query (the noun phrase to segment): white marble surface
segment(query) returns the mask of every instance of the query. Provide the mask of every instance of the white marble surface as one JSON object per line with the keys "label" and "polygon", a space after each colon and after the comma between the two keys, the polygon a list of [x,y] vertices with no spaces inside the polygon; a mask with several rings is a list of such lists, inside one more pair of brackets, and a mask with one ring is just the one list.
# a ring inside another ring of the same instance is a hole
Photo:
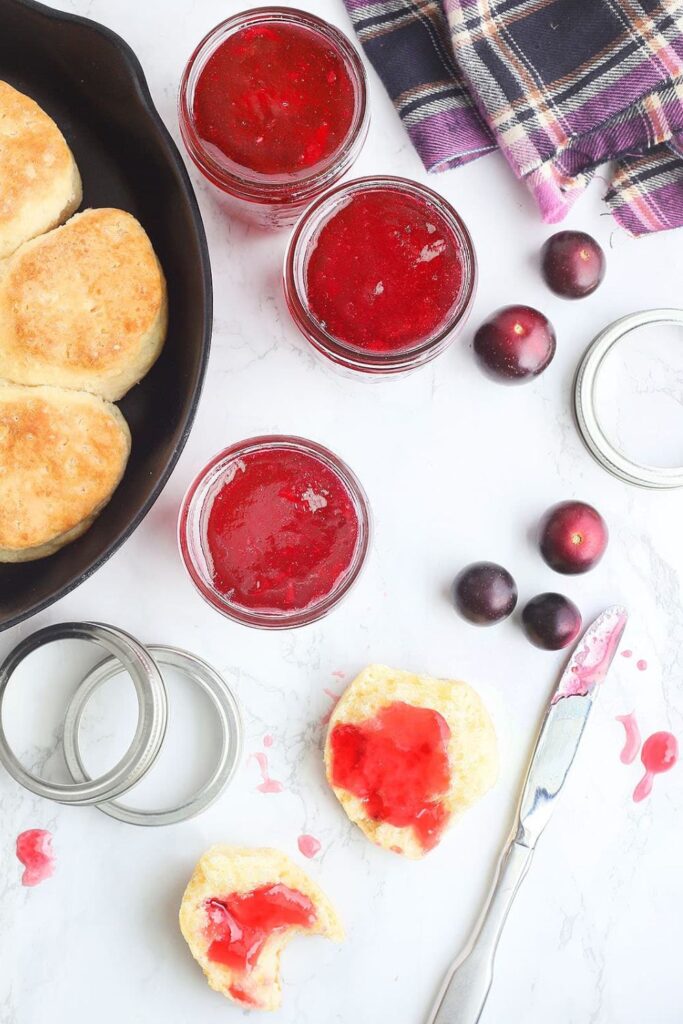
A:
{"label": "white marble surface", "polygon": [[[80,617],[114,622],[150,641],[173,642],[195,650],[227,674],[245,710],[245,758],[234,784],[214,808],[195,821],[159,831],[126,827],[91,809],[68,809],[32,798],[1,773],[0,921],[0,1020],[5,1024],[237,1021],[243,1013],[207,989],[176,928],[177,906],[192,866],[205,847],[214,842],[276,845],[301,860],[337,903],[349,932],[341,948],[318,939],[297,941],[286,954],[282,1024],[420,1024],[446,965],[464,938],[478,910],[507,828],[535,729],[562,658],[530,648],[515,620],[482,632],[458,620],[447,599],[448,584],[460,565],[476,557],[500,560],[516,575],[522,600],[544,589],[563,589],[579,603],[587,621],[613,600],[629,606],[631,660],[619,659],[598,703],[577,764],[508,922],[484,1024],[674,1024],[681,1019],[680,921],[683,904],[682,769],[656,780],[652,798],[637,806],[630,799],[641,766],[620,764],[622,730],[613,716],[636,709],[644,735],[663,727],[682,734],[683,612],[681,602],[683,494],[639,491],[610,478],[584,451],[571,420],[569,396],[576,360],[596,331],[617,316],[648,306],[680,304],[683,252],[681,232],[634,241],[617,231],[599,200],[598,180],[567,222],[597,235],[608,252],[609,277],[594,297],[574,305],[553,297],[543,286],[534,261],[548,230],[500,158],[489,158],[429,181],[455,204],[470,226],[480,258],[480,285],[472,325],[497,306],[517,300],[540,306],[556,324],[559,341],[554,365],[534,384],[507,390],[484,379],[472,361],[470,330],[435,364],[407,379],[378,386],[339,377],[316,362],[287,318],[279,282],[285,235],[259,236],[219,216],[208,187],[192,171],[209,236],[215,283],[215,332],[207,384],[191,440],[162,498],[131,540],[95,577],[46,613],[0,637],[0,655],[40,625]],[[297,433],[330,445],[357,470],[370,496],[377,530],[366,572],[348,600],[323,622],[288,634],[252,631],[222,619],[194,593],[175,550],[174,527],[179,500],[194,473],[219,448],[243,437],[268,431]],[[334,691],[370,660],[466,679],[479,688],[491,707],[500,737],[503,770],[497,787],[422,863],[408,863],[374,848],[348,823],[322,780],[320,723]],[[180,70],[192,46],[215,23],[240,8],[234,0],[62,0],[62,6],[102,21],[123,35],[138,53],[160,111],[176,138],[175,97]],[[10,694],[7,726],[26,759],[63,778],[55,728],[84,652],[61,649],[31,664]],[[584,578],[565,580],[544,567],[529,532],[548,504],[570,496],[592,501],[608,519],[613,537],[602,566]],[[188,786],[209,763],[214,734],[188,688],[173,686],[176,713],[162,769],[144,785],[149,803]],[[681,454],[681,385],[683,349],[666,349],[674,374],[653,374],[639,361],[615,371],[622,383],[611,390],[638,403],[649,386],[675,392],[664,429],[633,430],[651,406],[616,416],[634,442],[674,459]],[[357,173],[392,172],[427,179],[375,74],[370,72],[372,125]],[[103,767],[123,742],[133,700],[120,679],[91,716],[90,764]],[[58,860],[56,876],[36,889],[22,889],[13,847],[15,834],[31,826],[52,829]],[[282,794],[260,794],[258,765],[249,757],[271,733],[270,772],[286,786]],[[320,0],[308,7],[350,31],[341,0]],[[308,863],[297,853],[297,836],[306,830],[321,839],[322,854]]]}

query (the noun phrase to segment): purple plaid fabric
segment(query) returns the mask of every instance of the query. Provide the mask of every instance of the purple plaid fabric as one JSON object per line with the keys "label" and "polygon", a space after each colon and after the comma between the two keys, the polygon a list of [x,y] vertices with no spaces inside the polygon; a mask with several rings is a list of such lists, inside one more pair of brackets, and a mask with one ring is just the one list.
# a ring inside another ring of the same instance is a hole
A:
{"label": "purple plaid fabric", "polygon": [[617,221],[634,236],[683,225],[683,0],[344,0],[360,40],[383,81],[427,169],[436,171],[458,166],[499,147],[517,176],[531,188],[546,222],[561,221],[601,163],[617,161],[613,179],[605,198]]}

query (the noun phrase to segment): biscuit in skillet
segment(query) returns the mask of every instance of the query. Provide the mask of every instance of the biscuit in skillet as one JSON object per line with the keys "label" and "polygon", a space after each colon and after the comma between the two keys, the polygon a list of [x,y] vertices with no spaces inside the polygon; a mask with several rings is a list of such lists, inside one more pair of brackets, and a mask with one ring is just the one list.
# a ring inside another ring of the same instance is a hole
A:
{"label": "biscuit in skillet", "polygon": [[0,382],[0,562],[24,562],[51,555],[86,531],[107,503],[122,478],[131,448],[129,427],[117,407],[93,395],[49,387],[26,387]]}
{"label": "biscuit in skillet", "polygon": [[116,402],[149,371],[162,350],[167,324],[167,301],[165,279],[149,238],[137,220],[125,211],[106,208],[88,210],[71,218],[66,224],[22,245],[10,258],[0,263],[0,378],[27,385],[47,385],[86,391]]}
{"label": "biscuit in skillet", "polygon": [[[183,896],[179,917],[180,928],[193,956],[203,969],[210,987],[243,1006],[269,1010],[277,1009],[281,1002],[280,958],[283,949],[295,934],[319,934],[341,942],[344,936],[343,927],[331,903],[319,887],[289,857],[277,850],[267,848],[253,849],[218,845],[210,848],[200,859]],[[209,960],[207,930],[209,923],[206,901],[226,899],[234,894],[245,894],[261,887],[281,884],[297,891],[310,900],[315,910],[315,919],[309,927],[289,926],[269,935],[252,968],[247,972]]]}
{"label": "biscuit in skillet", "polygon": [[486,793],[496,782],[498,771],[497,740],[490,716],[476,691],[465,682],[445,680],[389,668],[382,665],[371,665],[362,671],[343,693],[330,719],[324,755],[328,782],[349,817],[373,843],[415,860],[427,853],[412,825],[398,827],[386,821],[375,820],[369,815],[366,801],[334,782],[332,736],[336,725],[359,724],[374,718],[380,710],[396,702],[434,710],[442,716],[451,732],[447,744],[450,784],[440,800],[448,825]]}
{"label": "biscuit in skillet", "polygon": [[79,207],[82,197],[81,179],[74,157],[57,125],[31,98],[16,90],[6,82],[0,80],[0,259],[8,256],[22,244],[63,222]]}

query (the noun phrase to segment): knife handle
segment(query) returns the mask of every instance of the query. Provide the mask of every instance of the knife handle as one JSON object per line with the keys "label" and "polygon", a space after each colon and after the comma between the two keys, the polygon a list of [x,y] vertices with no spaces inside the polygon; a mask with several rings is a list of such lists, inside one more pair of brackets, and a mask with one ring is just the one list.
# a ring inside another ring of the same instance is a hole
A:
{"label": "knife handle", "polygon": [[492,983],[494,961],[497,945],[511,905],[532,861],[533,850],[512,840],[504,850],[488,900],[466,945],[449,969],[426,1024],[478,1024]]}

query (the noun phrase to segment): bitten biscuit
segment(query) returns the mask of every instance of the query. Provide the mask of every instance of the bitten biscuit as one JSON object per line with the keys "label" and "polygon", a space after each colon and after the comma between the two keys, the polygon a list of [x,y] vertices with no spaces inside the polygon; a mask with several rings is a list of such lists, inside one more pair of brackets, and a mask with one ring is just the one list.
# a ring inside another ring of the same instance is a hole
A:
{"label": "bitten biscuit", "polygon": [[21,246],[14,255],[0,264],[0,378],[28,385],[42,384],[87,391],[112,401],[118,400],[148,372],[162,350],[167,324],[167,297],[164,277],[148,236],[135,218],[124,211],[104,208],[88,210],[71,218],[66,224]]}
{"label": "bitten biscuit", "polygon": [[[272,1010],[278,1008],[281,1002],[280,956],[288,941],[297,934],[322,934],[338,942],[343,939],[343,928],[333,907],[322,891],[289,857],[274,849],[249,849],[218,845],[211,848],[200,859],[184,894],[179,915],[180,929],[194,957],[202,968],[211,987],[244,1007]],[[258,910],[251,912],[240,897],[248,900],[250,895],[271,891],[276,886],[274,899],[287,899],[282,887],[293,891],[297,900],[308,909],[309,917],[305,924],[287,924],[269,932],[261,946],[253,935],[247,934],[250,922],[263,923],[263,914]],[[237,955],[231,957],[229,944],[219,963],[211,957],[212,943],[221,936],[236,940]],[[242,955],[248,950],[249,966],[240,966],[237,954]]]}
{"label": "bitten biscuit", "polygon": [[78,207],[82,198],[81,178],[73,156],[57,125],[34,101],[5,82],[0,80],[0,259],[10,255],[24,242],[64,222]]}
{"label": "bitten biscuit", "polygon": [[50,555],[85,532],[108,501],[123,476],[131,448],[130,432],[122,415],[116,407],[95,396],[48,387],[24,387],[0,382],[0,562],[19,562],[33,560]]}
{"label": "bitten biscuit", "polygon": [[[411,858],[419,858],[436,844],[443,829],[487,792],[496,781],[498,769],[497,742],[492,722],[478,694],[464,682],[442,680],[373,664],[361,672],[342,695],[330,719],[324,755],[328,781],[347,814],[373,843]],[[390,732],[390,719],[381,719],[386,708],[397,708],[404,734],[398,741]],[[410,707],[435,711],[442,718],[423,716],[413,735]],[[428,792],[420,803],[420,758],[425,764],[425,785],[437,785],[437,792]],[[438,751],[430,758],[424,747],[426,736],[431,736]],[[352,778],[357,792],[353,792],[338,783],[345,774]],[[392,817],[402,822],[413,815],[415,823],[397,825],[388,820]],[[425,734],[416,740],[417,728],[423,728]],[[432,832],[427,832],[425,822],[434,824]],[[358,728],[335,733],[346,726]],[[387,777],[393,770],[397,778]]]}

